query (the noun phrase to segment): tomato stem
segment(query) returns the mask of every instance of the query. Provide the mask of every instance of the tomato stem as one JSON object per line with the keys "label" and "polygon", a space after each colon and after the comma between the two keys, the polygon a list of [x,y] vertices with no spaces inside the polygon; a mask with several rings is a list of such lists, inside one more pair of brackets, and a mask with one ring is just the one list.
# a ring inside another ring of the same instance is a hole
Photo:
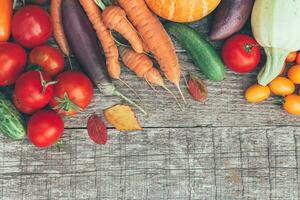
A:
{"label": "tomato stem", "polygon": [[57,147],[59,152],[61,151],[61,147],[63,147],[64,143],[63,145],[63,141],[59,140],[53,145],[56,147]]}
{"label": "tomato stem", "polygon": [[251,51],[254,46],[254,45],[247,43],[246,43],[244,47],[244,48],[247,53],[251,52]]}
{"label": "tomato stem", "polygon": [[58,81],[53,81],[47,82],[43,77],[42,73],[39,71],[40,79],[41,84],[43,88],[42,90],[42,94],[44,95],[48,86],[56,84]]}
{"label": "tomato stem", "polygon": [[62,113],[64,111],[74,110],[78,112],[82,111],[82,108],[81,108],[71,101],[69,97],[68,96],[67,92],[65,92],[63,98],[54,97],[55,99],[59,104],[53,108],[56,110],[60,110],[57,112]]}

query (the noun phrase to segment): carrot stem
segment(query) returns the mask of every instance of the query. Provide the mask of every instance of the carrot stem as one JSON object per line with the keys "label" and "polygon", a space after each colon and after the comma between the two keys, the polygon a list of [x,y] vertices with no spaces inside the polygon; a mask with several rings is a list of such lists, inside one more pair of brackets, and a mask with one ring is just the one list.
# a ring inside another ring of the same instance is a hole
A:
{"label": "carrot stem", "polygon": [[182,75],[184,79],[184,81],[186,85],[187,88],[188,86],[188,82],[185,75],[182,73]]}
{"label": "carrot stem", "polygon": [[139,105],[126,96],[124,95],[119,91],[116,88],[112,83],[108,83],[110,84],[99,85],[101,84],[97,85],[97,86],[101,93],[103,93],[105,95],[115,95],[119,97],[127,102],[138,109],[144,114],[147,116],[148,116],[148,113]]}
{"label": "carrot stem", "polygon": [[116,90],[114,91],[115,95],[119,96],[121,98],[134,106],[140,110],[143,114],[148,115],[148,113],[139,105],[124,95],[120,92]]}
{"label": "carrot stem", "polygon": [[146,78],[145,80],[147,83],[155,93],[156,92],[158,91],[153,87],[154,86],[150,83],[149,82]]}
{"label": "carrot stem", "polygon": [[103,0],[94,0],[94,2],[102,9],[100,10],[105,10],[106,6],[105,5],[102,1]]}
{"label": "carrot stem", "polygon": [[161,87],[167,91],[175,100],[181,110],[183,110],[183,109],[177,98],[171,90],[164,85],[162,86]]}
{"label": "carrot stem", "polygon": [[179,85],[178,83],[176,86],[180,94],[180,95],[182,98],[185,104],[187,104],[187,103],[183,94]]}
{"label": "carrot stem", "polygon": [[138,99],[142,102],[142,100],[135,90],[128,84],[124,81],[121,79],[117,79],[122,83],[133,92]]}

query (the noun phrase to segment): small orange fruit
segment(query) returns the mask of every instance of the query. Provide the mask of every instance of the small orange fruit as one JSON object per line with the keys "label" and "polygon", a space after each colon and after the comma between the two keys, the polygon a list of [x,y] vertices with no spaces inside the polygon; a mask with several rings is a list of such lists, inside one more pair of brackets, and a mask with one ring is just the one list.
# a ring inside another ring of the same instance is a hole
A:
{"label": "small orange fruit", "polygon": [[284,100],[285,100],[284,104],[283,105],[284,110],[290,114],[299,115],[300,115],[300,96],[293,94],[291,95],[286,96]]}
{"label": "small orange fruit", "polygon": [[283,77],[278,77],[276,78],[270,82],[269,87],[272,93],[276,95],[284,96],[292,94],[295,90],[295,86],[292,81],[287,78]]}
{"label": "small orange fruit", "polygon": [[296,84],[300,84],[300,65],[293,65],[288,71],[287,75],[290,80],[294,83]]}
{"label": "small orange fruit", "polygon": [[248,102],[255,103],[261,102],[268,98],[270,95],[271,94],[270,89],[268,86],[263,86],[258,84],[254,84],[247,89],[245,93],[245,98]]}

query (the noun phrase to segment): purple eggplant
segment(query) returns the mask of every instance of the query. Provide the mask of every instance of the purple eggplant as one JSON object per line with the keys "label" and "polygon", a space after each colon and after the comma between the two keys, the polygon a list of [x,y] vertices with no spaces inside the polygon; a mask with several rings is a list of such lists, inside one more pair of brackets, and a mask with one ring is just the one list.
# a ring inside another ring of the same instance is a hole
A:
{"label": "purple eggplant", "polygon": [[90,78],[100,91],[105,95],[114,95],[118,96],[129,103],[136,107],[145,114],[147,114],[146,111],[134,102],[117,90],[108,74],[104,59],[101,54],[101,50],[97,40],[97,36],[89,20],[84,11],[77,0],[62,0],[62,20],[64,29],[68,42],[70,46],[71,50],[79,62]]}
{"label": "purple eggplant", "polygon": [[222,0],[219,6],[216,11],[215,17],[214,17],[211,31],[210,35],[210,39],[213,40],[221,40],[226,38],[237,32],[242,29],[250,15],[253,7],[254,1],[255,0]]}

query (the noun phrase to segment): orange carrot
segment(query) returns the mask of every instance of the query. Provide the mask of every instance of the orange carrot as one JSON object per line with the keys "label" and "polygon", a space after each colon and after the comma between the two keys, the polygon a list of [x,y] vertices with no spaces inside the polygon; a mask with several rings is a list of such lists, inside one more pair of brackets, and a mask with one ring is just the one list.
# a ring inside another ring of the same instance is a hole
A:
{"label": "orange carrot", "polygon": [[58,44],[61,50],[65,55],[69,57],[70,55],[70,49],[65,35],[62,23],[62,12],[61,8],[62,0],[51,0],[50,10],[52,23],[54,35],[54,37]]}
{"label": "orange carrot", "polygon": [[104,9],[104,10],[102,14],[102,18],[104,23],[108,28],[116,31],[121,34],[124,38],[128,40],[134,50],[138,53],[143,53],[143,43],[134,27],[132,25],[128,20],[126,16],[126,14],[124,10],[117,6],[109,6]]}
{"label": "orange carrot", "polygon": [[102,19],[100,10],[96,3],[92,0],[80,0],[80,3],[85,11],[97,34],[98,38],[100,41],[104,50],[104,51],[106,58],[107,69],[110,76],[114,79],[120,79],[121,70],[119,60],[118,61],[119,56],[118,49],[112,36],[110,32],[103,22]]}
{"label": "orange carrot", "polygon": [[120,54],[124,63],[128,68],[134,72],[135,72],[138,77],[142,77],[146,80],[148,84],[154,84],[160,86],[166,90],[175,98],[176,102],[180,105],[177,100],[175,96],[165,85],[162,77],[158,70],[154,67],[153,68],[153,63],[150,58],[148,58],[146,54],[140,53],[140,54],[136,52],[132,49],[123,47],[120,47]]}
{"label": "orange carrot", "polygon": [[182,93],[179,85],[181,74],[181,72],[178,58],[175,51],[175,48],[169,36],[165,30],[163,26],[159,20],[148,8],[144,0],[116,0],[119,4],[125,11],[130,20],[141,36],[152,54],[154,55],[158,62],[161,68],[168,80],[175,84],[179,91],[184,101],[186,101]]}
{"label": "orange carrot", "polygon": [[153,67],[153,62],[144,54],[140,54],[136,52],[129,48],[121,47],[120,48],[120,54],[125,65],[130,69],[135,72],[138,77],[143,77],[150,83],[161,85],[162,81],[155,82],[151,81],[151,79],[146,79],[146,77],[148,77],[147,73],[152,69],[158,70]]}

